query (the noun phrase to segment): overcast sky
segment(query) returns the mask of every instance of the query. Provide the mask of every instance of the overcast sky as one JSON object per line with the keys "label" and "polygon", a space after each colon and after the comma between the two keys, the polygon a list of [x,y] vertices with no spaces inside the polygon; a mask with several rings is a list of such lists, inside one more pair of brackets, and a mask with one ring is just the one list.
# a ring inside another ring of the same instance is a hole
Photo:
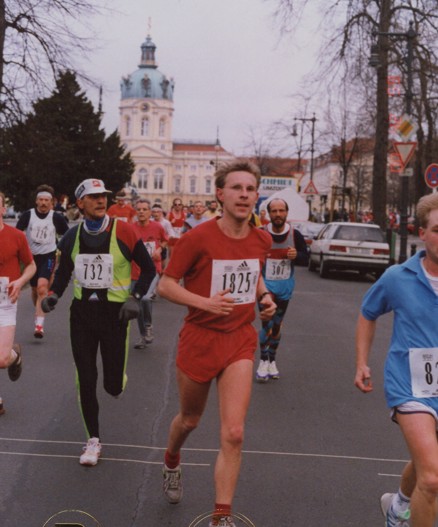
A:
{"label": "overcast sky", "polygon": [[[260,129],[296,110],[297,106],[291,95],[296,91],[303,76],[313,66],[316,41],[311,24],[303,22],[303,31],[294,39],[287,37],[280,39],[272,18],[273,2],[260,0],[114,0],[112,6],[118,6],[119,13],[97,18],[92,22],[100,45],[83,67],[103,84],[103,124],[109,134],[118,126],[118,109],[120,98],[120,79],[137,69],[140,59],[140,47],[149,33],[157,47],[156,56],[159,70],[175,81],[174,108],[173,139],[215,141],[218,126],[221,144],[227,149],[237,154],[242,153],[249,140],[249,129]],[[97,90],[87,90],[87,96],[97,105],[98,97]]]}

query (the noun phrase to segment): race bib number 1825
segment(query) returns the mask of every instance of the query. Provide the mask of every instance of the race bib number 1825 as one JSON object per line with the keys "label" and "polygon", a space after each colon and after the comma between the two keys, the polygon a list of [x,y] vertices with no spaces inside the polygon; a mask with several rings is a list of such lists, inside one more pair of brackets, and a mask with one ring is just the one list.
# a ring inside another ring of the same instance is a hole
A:
{"label": "race bib number 1825", "polygon": [[256,292],[260,269],[259,259],[248,259],[246,260],[213,260],[212,265],[212,279],[210,295],[212,296],[223,290],[230,289],[230,294],[233,298],[236,304],[246,304],[255,302]]}

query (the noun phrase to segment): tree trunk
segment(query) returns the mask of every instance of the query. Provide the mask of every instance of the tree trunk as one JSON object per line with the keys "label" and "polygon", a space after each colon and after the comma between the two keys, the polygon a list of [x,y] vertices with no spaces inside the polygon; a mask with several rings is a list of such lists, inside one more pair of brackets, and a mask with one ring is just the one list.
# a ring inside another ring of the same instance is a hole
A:
{"label": "tree trunk", "polygon": [[[373,178],[372,201],[374,220],[381,228],[386,228],[386,202],[387,186],[386,182],[387,172],[388,137],[389,127],[389,115],[387,82],[388,70],[388,37],[380,34],[378,38],[379,48],[379,56],[380,66],[377,70],[377,107],[375,147],[374,151],[373,170]],[[390,26],[390,16],[391,0],[382,0],[381,5],[379,25],[379,33],[385,33],[389,32]]]}

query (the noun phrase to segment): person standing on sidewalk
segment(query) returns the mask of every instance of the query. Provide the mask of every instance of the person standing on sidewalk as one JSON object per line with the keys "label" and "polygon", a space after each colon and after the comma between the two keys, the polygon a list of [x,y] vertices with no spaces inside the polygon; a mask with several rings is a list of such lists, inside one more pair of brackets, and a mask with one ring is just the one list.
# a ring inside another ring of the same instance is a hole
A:
{"label": "person standing on sidewalk", "polygon": [[[169,263],[158,285],[159,294],[171,301],[188,307],[189,311],[180,334],[177,357],[177,380],[180,398],[180,410],[171,423],[165,457],[163,491],[169,503],[178,503],[182,497],[180,451],[189,434],[197,427],[204,411],[212,381],[216,378],[221,420],[221,443],[215,469],[215,508],[210,526],[235,527],[231,509],[240,469],[245,419],[251,395],[254,354],[257,344],[257,333],[253,325],[256,300],[262,305],[261,320],[272,318],[276,307],[263,281],[261,269],[271,245],[271,240],[268,234],[248,224],[248,216],[257,202],[260,173],[257,167],[246,161],[237,161],[231,164],[221,166],[215,175],[216,196],[223,206],[223,216],[204,223],[184,234],[175,246]],[[184,278],[184,286],[179,282]]]}
{"label": "person standing on sidewalk", "polygon": [[[143,349],[154,341],[152,321],[152,296],[154,293],[160,276],[162,272],[162,251],[165,247],[168,241],[168,237],[165,232],[164,228],[159,222],[151,221],[151,206],[149,200],[141,198],[137,200],[135,207],[137,217],[137,221],[132,226],[138,237],[144,244],[147,251],[155,264],[156,274],[147,292],[141,299],[141,309],[137,320],[140,334],[140,338],[134,346],[135,349]],[[132,284],[131,286],[134,290],[140,273],[140,270],[137,264],[133,261],[132,268]]]}
{"label": "person standing on sidewalk", "polygon": [[24,212],[20,217],[16,226],[20,231],[25,231],[27,239],[37,267],[37,271],[29,282],[32,288],[32,299],[35,306],[34,337],[41,340],[44,336],[44,327],[45,315],[41,308],[41,301],[47,294],[54,273],[56,260],[57,235],[62,236],[69,228],[67,221],[62,213],[53,211],[54,201],[54,189],[48,185],[40,185],[36,190],[36,196],[35,207]]}
{"label": "person standing on sidewalk", "polygon": [[[149,288],[155,274],[155,267],[142,241],[138,239],[131,225],[110,217],[106,213],[108,191],[101,179],[86,179],[74,190],[78,206],[84,216],[84,220],[69,230],[59,243],[60,259],[51,290],[42,303],[43,311],[51,312],[69,284],[70,278],[74,275],[73,285],[74,295],[70,310],[70,330],[71,344],[75,366],[80,408],[84,422],[88,441],[79,460],[82,465],[92,466],[97,464],[101,451],[101,439],[99,425],[99,406],[97,398],[97,353],[100,348],[103,370],[103,385],[106,392],[117,398],[124,390],[127,382],[126,372],[129,344],[129,321],[138,316],[140,309],[140,300]],[[131,294],[131,264],[134,260],[142,271]]]}
{"label": "person standing on sidewalk", "polygon": [[377,320],[382,315],[393,311],[393,329],[391,341],[385,364],[384,386],[387,403],[391,410],[391,419],[399,425],[412,458],[403,471],[398,493],[385,493],[380,500],[387,527],[434,527],[437,517],[438,475],[438,392],[437,388],[438,368],[438,326],[437,322],[438,290],[438,193],[421,197],[416,208],[419,225],[419,236],[425,248],[400,265],[391,266],[366,294],[363,300],[356,331],[356,373],[354,382],[357,388],[366,394],[373,390],[372,376],[368,361],[375,333]]}
{"label": "person standing on sidewalk", "polygon": [[[3,218],[6,211],[4,194],[0,191],[0,324],[0,368],[7,369],[10,380],[15,381],[19,379],[22,371],[22,365],[21,348],[19,344],[14,343],[16,326],[17,306],[17,301],[23,287],[32,277],[36,271],[36,266],[25,235],[19,230],[4,223]],[[4,413],[3,400],[1,400],[0,415]]]}
{"label": "person standing on sidewalk", "polygon": [[263,276],[267,289],[271,294],[277,307],[272,319],[263,321],[259,332],[260,362],[256,374],[256,380],[263,383],[271,379],[279,379],[280,375],[276,362],[276,354],[280,341],[282,323],[295,287],[294,264],[306,265],[308,261],[307,245],[302,235],[297,229],[293,229],[287,222],[288,210],[288,203],[281,199],[272,199],[266,207],[271,221],[265,228],[272,238],[272,246],[263,269]]}

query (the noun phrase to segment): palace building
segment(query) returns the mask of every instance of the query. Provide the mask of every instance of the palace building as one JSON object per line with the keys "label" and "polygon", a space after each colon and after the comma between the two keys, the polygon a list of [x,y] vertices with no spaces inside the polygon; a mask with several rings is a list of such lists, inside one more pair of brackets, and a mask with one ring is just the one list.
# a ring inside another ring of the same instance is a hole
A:
{"label": "palace building", "polygon": [[174,198],[179,197],[187,206],[199,200],[207,204],[215,197],[214,178],[215,167],[224,162],[233,160],[234,156],[222,148],[218,137],[215,142],[174,141],[172,133],[175,81],[159,71],[155,56],[156,46],[148,35],[141,47],[141,59],[137,70],[121,80],[121,92],[119,132],[122,143],[130,154],[135,164],[135,170],[131,182],[131,190],[140,196],[148,199],[153,203],[159,203],[168,211]]}

